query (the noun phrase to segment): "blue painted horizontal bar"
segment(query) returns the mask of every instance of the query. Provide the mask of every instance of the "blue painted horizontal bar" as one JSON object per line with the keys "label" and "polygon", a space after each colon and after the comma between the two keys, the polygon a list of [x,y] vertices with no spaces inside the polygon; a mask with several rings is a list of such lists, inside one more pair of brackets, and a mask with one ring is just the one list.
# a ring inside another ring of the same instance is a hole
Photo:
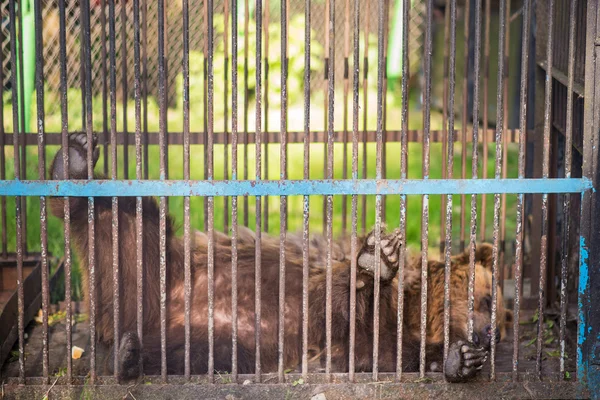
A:
{"label": "blue painted horizontal bar", "polygon": [[588,178],[562,179],[496,179],[415,180],[294,180],[272,181],[184,181],[180,180],[164,181],[148,180],[144,181],[82,180],[60,181],[30,181],[5,180],[0,182],[0,196],[61,196],[84,197],[142,196],[258,196],[273,195],[277,196],[306,195],[346,195],[361,194],[372,195],[379,194],[383,195],[460,194],[527,193],[580,193],[592,188],[591,182]]}

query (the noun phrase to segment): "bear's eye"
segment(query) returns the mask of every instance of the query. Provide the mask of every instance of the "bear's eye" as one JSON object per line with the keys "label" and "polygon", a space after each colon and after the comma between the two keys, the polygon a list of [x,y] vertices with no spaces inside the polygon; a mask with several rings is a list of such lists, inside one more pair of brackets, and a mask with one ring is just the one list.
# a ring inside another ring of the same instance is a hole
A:
{"label": "bear's eye", "polygon": [[491,311],[492,305],[492,297],[488,295],[481,299],[480,305],[481,311]]}

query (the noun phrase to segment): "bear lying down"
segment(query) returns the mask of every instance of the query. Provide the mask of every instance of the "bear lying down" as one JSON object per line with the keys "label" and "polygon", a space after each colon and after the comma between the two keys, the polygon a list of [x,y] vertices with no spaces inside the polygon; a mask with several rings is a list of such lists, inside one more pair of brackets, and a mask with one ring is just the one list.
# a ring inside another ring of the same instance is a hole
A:
{"label": "bear lying down", "polygon": [[[122,336],[114,338],[112,227],[112,203],[110,198],[95,198],[96,286],[89,288],[87,198],[70,198],[70,211],[72,240],[84,274],[84,296],[95,290],[97,301],[96,323],[98,340],[105,344],[119,346],[118,375],[123,381],[139,376],[139,361],[143,362],[145,375],[159,374],[161,366],[160,281],[160,241],[159,208],[154,198],[143,198],[143,336],[137,336],[136,198],[121,196],[118,200],[119,225],[120,321]],[[467,319],[468,253],[452,258],[451,288],[450,347],[445,373],[450,381],[463,381],[474,377],[484,365],[491,340],[499,340],[505,335],[506,323],[513,315],[503,308],[502,295],[498,292],[497,332],[491,332],[491,297],[492,291],[491,246],[483,244],[477,248],[473,337],[467,337]],[[168,374],[183,374],[184,368],[184,241],[175,235],[172,220],[167,215],[166,238],[167,276],[166,360]],[[255,263],[256,237],[252,231],[239,227],[237,242],[238,312],[237,337],[238,373],[253,373],[255,366]],[[214,274],[214,370],[231,371],[232,322],[232,238],[215,231]],[[401,235],[396,231],[391,233],[381,232],[381,258],[379,368],[383,372],[396,370],[398,259]],[[260,339],[262,372],[277,371],[278,347],[279,239],[263,235],[261,239],[261,322]],[[208,296],[207,235],[197,232],[191,240],[191,374],[206,374],[208,361]],[[372,232],[358,241],[357,268],[355,365],[358,372],[372,370],[372,362],[375,240]],[[349,240],[340,240],[333,243],[332,266],[332,350],[334,372],[346,372],[348,367],[349,317],[351,252]],[[303,266],[301,237],[290,235],[286,241],[284,355],[285,368],[295,369],[302,361],[302,300]],[[326,273],[326,240],[313,236],[310,244],[308,290],[309,348],[322,351],[325,345]],[[404,267],[403,369],[410,372],[419,369],[421,262],[408,260]],[[440,370],[443,350],[443,319],[444,263],[430,261],[428,267],[427,360],[430,371]],[[72,134],[69,139],[69,179],[87,179],[87,153],[91,146],[94,164],[100,155],[95,141],[90,145],[85,134]],[[51,179],[65,179],[62,148],[55,157],[51,170]],[[51,197],[50,204],[53,214],[60,218],[64,216],[64,199]]]}

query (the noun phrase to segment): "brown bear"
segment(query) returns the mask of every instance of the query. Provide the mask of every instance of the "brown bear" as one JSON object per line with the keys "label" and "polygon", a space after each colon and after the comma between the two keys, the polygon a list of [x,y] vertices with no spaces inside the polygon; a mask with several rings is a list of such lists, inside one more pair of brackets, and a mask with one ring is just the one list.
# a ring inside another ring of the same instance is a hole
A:
{"label": "brown bear", "polygon": [[[139,374],[138,364],[142,360],[145,374],[157,374],[161,371],[160,272],[159,207],[153,198],[143,198],[143,336],[137,336],[136,200],[132,197],[118,197],[120,316],[121,338],[114,338],[113,291],[112,215],[110,198],[98,197],[95,201],[95,279],[97,339],[101,342],[120,346],[117,365],[120,379],[136,378]],[[167,284],[166,353],[168,374],[182,374],[184,367],[184,244],[181,238],[176,237],[171,218],[167,216],[166,238]],[[238,240],[238,366],[239,373],[253,373],[255,365],[255,236],[251,231],[241,228]],[[231,371],[231,280],[231,238],[215,232],[214,275],[214,370]],[[261,365],[264,372],[276,371],[278,355],[278,316],[279,240],[265,235],[261,241],[262,310],[261,315]],[[207,373],[208,355],[207,236],[198,232],[192,242],[191,374]],[[380,364],[383,370],[393,370],[395,365],[397,284],[395,279],[401,237],[397,231],[390,234],[381,233],[381,317]],[[292,235],[286,243],[285,276],[285,348],[284,359],[286,368],[295,368],[301,360],[302,316],[302,252],[299,238]],[[371,357],[373,300],[374,236],[372,232],[366,239],[359,242],[356,328],[357,370],[368,371],[371,367]],[[447,378],[454,381],[469,379],[477,373],[485,361],[487,350],[466,337],[464,298],[457,294],[452,299],[453,315],[452,346],[446,369]],[[332,346],[347,349],[349,317],[350,262],[346,244],[338,243],[334,246],[332,307],[333,323]],[[321,346],[324,342],[326,272],[322,240],[313,241],[310,256],[309,299],[309,337],[311,346]],[[72,240],[82,266],[85,297],[90,295],[88,263],[88,198],[71,197],[69,202]],[[69,136],[69,179],[87,179],[87,152],[91,149],[95,166],[99,153],[95,139],[90,145],[84,133]],[[406,267],[404,277],[408,303],[418,294],[419,280],[418,265]],[[406,308],[404,324],[406,333],[403,347],[415,350],[414,323],[411,317],[418,315],[415,308]],[[435,321],[437,298],[430,298],[431,309],[428,314],[432,326],[428,341],[435,347],[439,342],[439,321]],[[56,155],[51,168],[51,180],[65,179],[62,148]],[[64,218],[64,199],[51,198],[50,205],[54,215]],[[409,371],[418,359],[418,352],[406,350],[404,367]],[[453,280],[458,288],[466,286],[461,267],[453,269]],[[442,287],[433,268],[430,293],[441,293]],[[489,323],[489,312],[476,313],[478,327]],[[347,364],[347,357],[335,365],[342,371]],[[477,292],[484,296],[491,292],[489,286]]]}

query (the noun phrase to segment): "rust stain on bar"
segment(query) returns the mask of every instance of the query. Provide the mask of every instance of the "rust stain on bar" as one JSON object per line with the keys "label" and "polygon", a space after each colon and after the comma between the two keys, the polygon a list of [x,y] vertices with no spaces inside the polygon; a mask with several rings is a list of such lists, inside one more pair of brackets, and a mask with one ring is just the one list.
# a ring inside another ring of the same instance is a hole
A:
{"label": "rust stain on bar", "polygon": [[[103,170],[104,176],[109,176],[108,164],[109,160],[108,145],[109,141],[108,114],[108,84],[107,61],[108,57],[107,53],[106,22],[106,0],[100,0],[100,25],[102,28],[100,34],[101,51],[100,68],[102,79],[102,122],[103,154],[104,158],[103,165]],[[139,10],[139,0],[135,0],[134,7],[134,14],[137,14]],[[139,35],[136,41],[134,37],[134,47],[139,45]],[[139,63],[139,56],[138,54],[137,62]],[[139,28],[139,18],[138,20],[138,30]],[[135,20],[134,22],[134,30],[135,28]]]}
{"label": "rust stain on bar", "polygon": [[[128,132],[127,123],[128,116],[127,107],[129,94],[128,87],[128,78],[127,63],[128,59],[127,54],[127,28],[128,24],[127,17],[127,9],[126,2],[121,2],[121,49],[122,86],[121,86],[123,102],[122,103],[122,120],[123,130],[126,134]],[[123,144],[123,167],[124,179],[128,179],[129,175],[129,167],[128,135],[125,135],[125,141]]]}
{"label": "rust stain on bar", "polygon": [[[403,22],[402,39],[403,46],[402,69],[402,126],[401,147],[400,162],[401,178],[405,180],[407,176],[408,150],[408,137],[407,139],[408,127],[409,63],[409,30],[410,0],[403,0],[403,13],[402,18]],[[406,246],[406,218],[407,200],[406,195],[400,195],[400,215],[399,228],[402,234],[401,245],[399,249],[398,289],[397,312],[397,337],[396,372],[395,376],[396,382],[400,382],[402,377],[402,355],[404,308],[404,274]]]}
{"label": "rust stain on bar", "polygon": [[[135,127],[136,167],[136,179],[142,180],[142,144],[141,115],[141,88],[140,53],[140,19],[139,0],[134,0],[133,5],[134,45],[134,73]],[[143,341],[143,281],[144,277],[143,270],[143,213],[142,198],[137,196],[136,201],[136,300],[137,322],[137,333],[140,344],[139,374],[143,377],[143,351],[142,347]]]}
{"label": "rust stain on bar", "polygon": [[[424,74],[425,84],[423,96],[424,107],[423,120],[424,131],[423,138],[423,179],[429,179],[430,167],[430,126],[431,122],[430,118],[431,114],[431,73],[432,29],[432,24],[433,4],[432,0],[428,0],[426,7],[426,22],[424,56]],[[421,302],[420,318],[421,322],[420,331],[420,354],[419,373],[421,378],[425,377],[426,367],[426,335],[427,323],[428,257],[429,207],[429,195],[423,195],[422,199],[421,238]]]}
{"label": "rust stain on bar", "polygon": [[[34,6],[35,32],[35,49],[36,59],[35,82],[37,106],[38,154],[38,176],[41,181],[46,179],[45,125],[44,94],[44,64],[43,37],[42,30],[43,26],[42,15],[42,11],[40,2],[35,2]],[[47,201],[46,197],[40,197],[40,219],[41,231],[40,235],[41,253],[41,279],[42,301],[42,375],[44,379],[44,384],[48,383],[49,366],[48,315],[48,311],[50,299],[49,280],[48,251],[47,216]],[[0,72],[0,82],[4,81]],[[0,124],[3,124],[3,120],[0,120]],[[4,111],[0,108],[0,113]],[[4,133],[0,131],[0,136]],[[0,151],[4,152],[3,147]],[[2,61],[0,57],[0,66]],[[3,175],[0,179],[4,179]]]}
{"label": "rust stain on bar", "polygon": [[[224,28],[223,32],[224,60],[223,70],[225,71],[224,75],[223,98],[224,114],[223,125],[224,131],[222,135],[224,143],[223,150],[223,180],[229,180],[229,138],[228,127],[229,105],[229,100],[228,96],[229,92],[229,85],[228,81],[229,77],[229,0],[224,0]],[[227,233],[229,230],[229,197],[223,197],[223,232]],[[237,92],[233,92],[233,96],[237,96]],[[188,53],[189,51],[189,42],[188,44]],[[189,29],[189,21],[188,23],[188,31]]]}
{"label": "rust stain on bar", "polygon": [[[308,311],[309,305],[308,301],[309,271],[309,217],[310,215],[309,196],[303,196],[303,234],[302,255],[303,259],[302,310],[302,375],[305,382],[308,377]],[[303,178],[307,181],[310,177],[310,84],[311,46],[311,0],[305,0],[305,12],[304,61],[305,65],[304,74],[304,172]]]}
{"label": "rust stain on bar", "polygon": [[143,129],[142,133],[143,151],[144,169],[143,173],[144,179],[148,179],[149,158],[148,153],[148,94],[147,81],[146,77],[148,76],[147,69],[147,63],[148,59],[147,54],[147,30],[148,26],[147,19],[147,5],[146,0],[141,0],[142,28],[142,75],[144,78],[142,82],[143,108]]}
{"label": "rust stain on bar", "polygon": [[[184,201],[184,376],[189,382],[191,370],[190,363],[190,359],[191,345],[190,340],[191,330],[190,326],[191,302],[191,232],[190,209],[190,198],[185,196]],[[183,26],[182,29],[183,53],[182,67],[183,85],[183,124],[184,136],[183,159],[183,172],[185,181],[190,179],[190,93],[189,62],[189,0],[183,0],[182,9]],[[225,145],[225,154],[227,154],[227,148]],[[223,170],[227,170],[227,164]],[[227,220],[227,214],[225,214],[225,220]]]}
{"label": "rust stain on bar", "polygon": [[[506,31],[506,0],[501,0],[499,13],[500,17],[499,32],[498,57],[497,99],[496,126],[496,143],[495,166],[495,179],[501,179],[502,157],[502,147],[503,127],[504,111],[503,113],[504,101],[504,92],[503,87],[505,78],[504,73],[505,66],[503,56]],[[500,236],[499,235],[500,203],[500,195],[495,193],[494,198],[493,255],[493,260],[492,299],[491,322],[491,331],[495,332],[497,325],[497,317],[498,295],[497,290]],[[496,355],[496,341],[492,339],[490,349],[490,380],[494,381],[496,378],[496,367],[495,363]]]}
{"label": "rust stain on bar", "polygon": [[[490,53],[490,32],[491,10],[491,0],[485,0],[485,16],[484,39],[484,51],[483,104],[483,158],[482,178],[487,180],[488,174],[488,161],[489,153],[488,138],[489,140],[488,131],[489,122],[488,119],[488,97]],[[488,195],[482,195],[481,202],[481,215],[480,240],[483,242],[486,238],[487,203]]]}
{"label": "rust stain on bar", "polygon": [[[569,34],[568,73],[566,120],[565,134],[565,178],[571,178],[571,172],[573,141],[573,95],[575,55],[576,12],[578,1],[572,0],[570,5],[569,24]],[[565,369],[566,349],[566,339],[565,335],[567,319],[567,308],[568,250],[568,244],[570,237],[570,195],[565,193],[563,207],[563,232],[561,270],[560,310],[560,331],[559,335],[560,351],[560,376],[566,379]]]}
{"label": "rust stain on bar", "polygon": [[[248,180],[248,125],[249,103],[249,98],[250,94],[249,89],[249,62],[248,58],[249,50],[249,0],[245,0],[244,17],[244,103],[243,126],[243,179]],[[244,196],[243,203],[243,218],[245,227],[249,227],[248,212],[248,196]]]}
{"label": "rust stain on bar", "polygon": [[[329,60],[327,73],[328,77],[327,81],[328,89],[327,101],[328,101],[327,112],[328,116],[327,121],[328,132],[327,151],[327,162],[326,166],[328,179],[333,179],[334,173],[334,138],[333,134],[334,128],[335,102],[335,27],[335,1],[326,0],[329,6],[328,21],[328,44]],[[333,225],[333,195],[326,196],[326,220],[327,260],[326,283],[326,362],[325,370],[327,382],[331,381],[332,347],[332,284],[333,274],[332,267]]]}
{"label": "rust stain on bar", "polygon": [[[261,382],[261,345],[260,341],[261,335],[261,302],[262,298],[261,263],[262,259],[261,252],[261,244],[255,247],[255,382]],[[256,73],[255,77],[256,83],[256,112],[255,116],[256,122],[256,132],[262,132],[262,110],[261,106],[262,98],[261,82],[262,66],[262,0],[256,0],[255,14],[256,26]],[[261,144],[260,135],[256,135],[258,140],[255,143],[255,172],[257,182],[261,179],[262,173]],[[261,196],[256,196],[256,243],[262,244],[261,223]]]}
{"label": "rust stain on bar", "polygon": [[[517,197],[516,226],[515,273],[515,286],[513,328],[513,337],[512,379],[514,382],[518,381],[519,345],[520,315],[520,306],[522,278],[524,222],[524,195],[520,193]],[[518,178],[523,179],[525,175],[525,148],[527,119],[528,75],[530,20],[531,0],[525,0],[523,4],[523,28],[521,64],[520,100],[520,126],[518,161]]]}
{"label": "rust stain on bar", "polygon": [[[238,11],[237,7],[238,3],[236,0],[231,0],[232,14],[231,36],[232,38],[232,126],[232,156],[231,160],[232,166],[232,180],[237,180],[238,176],[238,91],[238,77],[237,73],[238,63]],[[231,243],[232,249],[231,268],[232,282],[231,280],[232,310],[232,370],[231,370],[233,382],[237,382],[238,377],[237,358],[238,360],[237,347],[238,334],[237,330],[238,312],[237,283],[238,275],[237,271],[238,259],[237,243],[238,237],[238,199],[236,195],[231,198],[232,204],[232,239]]]}
{"label": "rust stain on bar", "polygon": [[[362,158],[362,178],[366,180],[368,171],[367,160],[367,141],[366,134],[367,130],[368,114],[368,55],[370,27],[370,0],[365,0],[365,27],[363,37],[364,38],[363,51],[364,56],[363,63],[363,78],[362,82],[363,98],[363,127]],[[366,232],[366,221],[367,199],[367,195],[361,195],[361,202],[362,215],[361,224],[361,230],[363,236]],[[407,23],[403,25],[406,26]]]}
{"label": "rust stain on bar", "polygon": [[[454,131],[455,115],[454,111],[455,101],[456,65],[456,21],[457,17],[456,0],[449,0],[449,20],[450,24],[449,31],[449,42],[450,52],[448,68],[449,94],[448,105],[449,111],[448,126],[446,166],[446,178],[451,180],[453,176],[454,160]],[[451,259],[452,253],[453,197],[450,193],[446,198],[445,207],[445,239],[444,250],[445,248],[444,260],[445,264],[444,269],[444,349],[443,366],[444,372],[449,350],[450,338],[450,306]]]}
{"label": "rust stain on bar", "polygon": [[[349,338],[349,381],[354,383],[355,375],[355,350],[356,328],[356,281],[358,245],[357,240],[358,209],[358,199],[356,195],[353,195],[351,209],[351,255],[350,288],[350,315]],[[354,0],[353,5],[354,18],[353,21],[353,68],[352,81],[353,85],[352,100],[353,107],[352,122],[352,179],[358,179],[358,150],[359,110],[359,71],[360,73],[359,54],[360,16],[360,4],[359,0]]]}
{"label": "rust stain on bar", "polygon": [[[551,74],[553,63],[553,48],[554,4],[554,0],[549,0],[548,5],[548,32],[546,62],[548,67],[546,71],[545,88],[544,119],[542,174],[543,178],[549,178],[550,164],[551,112],[552,86],[552,78]],[[540,254],[540,270],[539,293],[538,316],[539,314],[537,339],[536,360],[536,370],[538,378],[541,379],[542,375],[542,361],[543,343],[544,319],[546,279],[548,256],[548,194],[542,194],[542,232]]]}

